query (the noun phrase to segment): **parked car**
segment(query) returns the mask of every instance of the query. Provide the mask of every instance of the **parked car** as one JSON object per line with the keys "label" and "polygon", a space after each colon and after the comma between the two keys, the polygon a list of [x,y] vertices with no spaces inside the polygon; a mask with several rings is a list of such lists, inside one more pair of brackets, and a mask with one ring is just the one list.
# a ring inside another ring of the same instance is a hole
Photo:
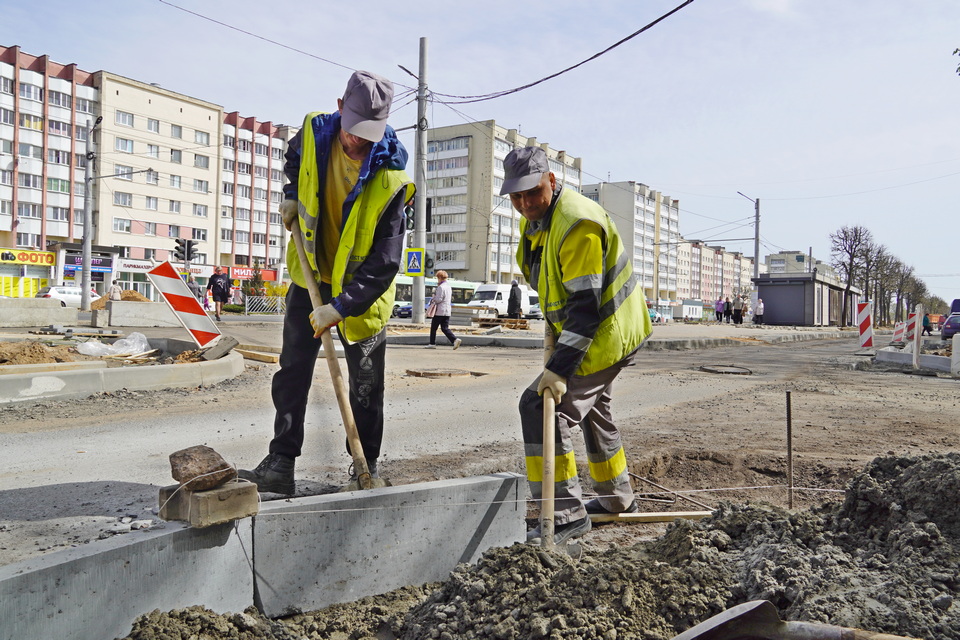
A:
{"label": "parked car", "polygon": [[[80,286],[48,286],[40,289],[35,296],[37,298],[47,298],[59,300],[62,307],[70,307],[81,308],[82,290]],[[90,295],[90,303],[102,297],[99,294],[91,290]]]}
{"label": "parked car", "polygon": [[535,302],[537,303],[531,304],[529,311],[526,317],[532,319],[542,319],[543,317],[539,302]]}
{"label": "parked car", "polygon": [[[408,302],[405,302],[395,306],[395,317],[406,318],[412,317],[412,303]],[[426,300],[424,307],[425,311],[429,306],[429,300]]]}
{"label": "parked car", "polygon": [[946,319],[941,329],[941,340],[951,340],[954,334],[958,333],[960,330],[960,314],[953,314]]}

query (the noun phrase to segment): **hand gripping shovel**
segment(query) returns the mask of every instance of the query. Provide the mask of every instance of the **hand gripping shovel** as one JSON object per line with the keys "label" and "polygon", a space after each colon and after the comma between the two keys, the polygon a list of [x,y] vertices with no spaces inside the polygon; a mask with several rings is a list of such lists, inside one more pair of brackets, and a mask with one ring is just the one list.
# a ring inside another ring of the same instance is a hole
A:
{"label": "hand gripping shovel", "polygon": [[912,640],[905,637],[871,632],[819,623],[793,622],[785,622],[780,620],[775,606],[768,601],[759,600],[740,604],[717,615],[673,638],[673,640]]}
{"label": "hand gripping shovel", "polygon": [[[346,432],[349,449],[353,460],[353,465],[357,480],[348,484],[342,491],[375,488],[389,486],[385,480],[372,477],[365,458],[350,403],[348,390],[340,368],[329,328],[322,331],[321,338],[324,353],[332,380],[339,408]],[[298,225],[294,224],[291,233],[302,267],[309,264],[303,244],[301,232]],[[318,284],[310,274],[305,279],[314,310],[323,305]]]}

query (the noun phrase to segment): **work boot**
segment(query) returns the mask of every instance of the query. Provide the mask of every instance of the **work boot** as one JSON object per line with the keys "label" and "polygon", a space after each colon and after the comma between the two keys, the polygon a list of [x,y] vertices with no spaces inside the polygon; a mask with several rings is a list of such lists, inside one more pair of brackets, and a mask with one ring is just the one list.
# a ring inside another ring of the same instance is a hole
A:
{"label": "work boot", "polygon": [[[377,467],[377,460],[367,460],[367,466],[371,476],[371,478],[379,478]],[[349,468],[350,482],[355,483],[359,481],[359,477],[354,467],[354,463],[351,463]]]}
{"label": "work boot", "polygon": [[[581,537],[592,529],[592,524],[589,515],[562,525],[555,525],[554,532],[554,544],[560,544],[571,538]],[[536,528],[528,532],[526,540],[528,544],[541,545],[541,528],[539,524]]]}
{"label": "work boot", "polygon": [[602,506],[600,502],[599,497],[585,502],[585,508],[588,514],[593,515],[613,515],[621,513],[635,513],[639,511],[638,502],[634,499],[627,508],[621,511],[611,511]]}
{"label": "work boot", "polygon": [[253,471],[238,469],[238,477],[256,484],[260,493],[268,492],[290,495],[295,494],[294,468],[295,460],[280,454],[269,453]]}

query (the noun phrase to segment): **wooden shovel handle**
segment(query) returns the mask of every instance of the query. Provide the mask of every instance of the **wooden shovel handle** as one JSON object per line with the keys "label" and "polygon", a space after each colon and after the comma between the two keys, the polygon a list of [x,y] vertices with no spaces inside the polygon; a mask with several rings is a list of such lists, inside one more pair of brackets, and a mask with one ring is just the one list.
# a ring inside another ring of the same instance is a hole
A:
{"label": "wooden shovel handle", "polygon": [[[339,408],[346,432],[348,444],[353,461],[354,468],[360,487],[367,490],[374,486],[364,454],[349,399],[349,391],[341,371],[329,327],[322,332],[321,341],[333,384]],[[298,225],[294,224],[291,230],[292,238],[297,250],[301,266],[301,273],[309,265],[303,243],[301,232]],[[314,310],[323,304],[318,284],[311,273],[303,273]]]}

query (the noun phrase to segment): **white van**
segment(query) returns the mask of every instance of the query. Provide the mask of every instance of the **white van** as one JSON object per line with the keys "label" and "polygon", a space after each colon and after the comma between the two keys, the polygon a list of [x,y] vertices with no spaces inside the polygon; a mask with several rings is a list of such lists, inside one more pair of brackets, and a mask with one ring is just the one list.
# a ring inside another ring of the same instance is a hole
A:
{"label": "white van", "polygon": [[[486,283],[478,285],[473,295],[467,306],[482,307],[487,307],[496,309],[498,316],[506,316],[510,291],[513,285],[509,284]],[[521,292],[521,316],[526,317],[531,317],[531,306],[539,304],[539,299],[537,293],[531,290],[525,285],[519,285]]]}

